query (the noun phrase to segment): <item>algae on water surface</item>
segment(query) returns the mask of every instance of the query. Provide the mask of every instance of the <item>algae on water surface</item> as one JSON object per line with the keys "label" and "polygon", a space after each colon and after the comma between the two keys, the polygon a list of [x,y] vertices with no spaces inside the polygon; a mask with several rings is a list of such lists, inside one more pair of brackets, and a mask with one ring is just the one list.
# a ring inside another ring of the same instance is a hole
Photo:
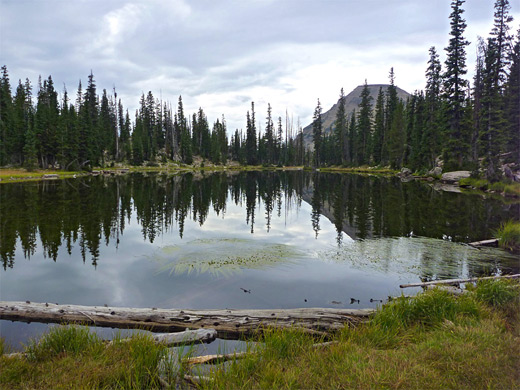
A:
{"label": "algae on water surface", "polygon": [[289,245],[249,239],[227,238],[214,238],[212,239],[200,239],[192,240],[182,244],[165,246],[155,251],[151,258],[159,263],[159,272],[166,272],[180,274],[196,272],[229,275],[238,273],[245,269],[264,269],[293,261],[298,258],[304,257],[304,253]]}

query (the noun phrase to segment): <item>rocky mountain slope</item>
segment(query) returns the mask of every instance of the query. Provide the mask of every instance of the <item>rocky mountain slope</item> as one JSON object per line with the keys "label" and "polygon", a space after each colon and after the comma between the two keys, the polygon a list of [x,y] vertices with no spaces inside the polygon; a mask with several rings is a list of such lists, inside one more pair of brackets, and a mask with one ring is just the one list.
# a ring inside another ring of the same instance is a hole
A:
{"label": "rocky mountain slope", "polygon": [[[360,95],[364,86],[360,85],[353,90],[349,94],[345,96],[345,110],[349,118],[354,110],[357,110],[361,99]],[[324,134],[328,134],[332,131],[338,108],[338,103],[336,103],[327,111],[322,114],[322,121]],[[370,84],[368,86],[372,99],[372,107],[374,108],[380,88],[382,88],[385,95],[390,84]],[[305,144],[308,145],[312,144],[312,140],[313,136],[312,131],[312,122],[303,129]],[[399,99],[403,99],[405,101],[411,95],[407,92],[397,87],[397,94]]]}

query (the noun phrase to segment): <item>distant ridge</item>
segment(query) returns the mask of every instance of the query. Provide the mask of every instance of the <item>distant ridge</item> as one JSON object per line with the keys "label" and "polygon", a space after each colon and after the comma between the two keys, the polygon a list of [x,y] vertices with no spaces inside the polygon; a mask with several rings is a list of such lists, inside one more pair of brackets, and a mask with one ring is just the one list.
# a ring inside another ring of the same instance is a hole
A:
{"label": "distant ridge", "polygon": [[[347,95],[345,97],[345,110],[349,119],[353,111],[358,109],[358,106],[361,101],[360,95],[363,89],[364,85],[360,85],[353,90]],[[332,131],[336,117],[336,113],[338,108],[338,103],[336,103],[326,112],[322,114],[322,121],[324,134],[328,134]],[[385,94],[390,84],[369,84],[368,87],[373,100],[372,101],[372,109],[374,109],[376,101],[380,88],[382,88]],[[304,140],[306,145],[312,144],[313,140],[312,123],[303,128]],[[411,95],[397,86],[397,97],[405,101]]]}

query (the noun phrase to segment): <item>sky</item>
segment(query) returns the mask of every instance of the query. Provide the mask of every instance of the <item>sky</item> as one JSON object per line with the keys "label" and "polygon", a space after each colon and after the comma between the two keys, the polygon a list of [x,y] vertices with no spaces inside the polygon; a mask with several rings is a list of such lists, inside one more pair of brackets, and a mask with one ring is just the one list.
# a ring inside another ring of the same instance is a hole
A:
{"label": "sky", "polygon": [[[451,0],[128,0],[0,0],[0,65],[7,65],[13,91],[20,79],[29,78],[35,87],[39,75],[46,79],[50,74],[60,93],[66,87],[70,96],[74,98],[80,80],[85,85],[92,70],[100,96],[104,88],[110,92],[115,86],[118,96],[133,116],[141,94],[149,92],[176,107],[178,96],[182,96],[185,114],[190,115],[202,107],[210,123],[225,115],[228,133],[245,128],[246,114],[254,100],[257,120],[264,129],[268,102],[272,107],[274,117],[289,115],[295,129],[299,120],[302,127],[310,123],[318,97],[325,112],[337,101],[341,87],[347,93],[367,80],[369,84],[387,83],[390,67],[394,68],[397,86],[411,93],[424,88],[429,48],[434,45],[444,61],[444,50],[449,40]],[[487,37],[492,28],[494,0],[466,0],[464,17],[468,25],[464,36],[472,43],[467,49],[468,79],[474,68],[477,36]],[[512,32],[518,31],[520,18],[520,0],[511,0]]]}

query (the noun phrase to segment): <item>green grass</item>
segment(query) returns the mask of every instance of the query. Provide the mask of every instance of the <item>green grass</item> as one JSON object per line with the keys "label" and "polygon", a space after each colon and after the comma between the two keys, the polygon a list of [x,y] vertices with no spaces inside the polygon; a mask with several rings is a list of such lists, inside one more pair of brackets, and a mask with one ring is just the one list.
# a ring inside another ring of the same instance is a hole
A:
{"label": "green grass", "polygon": [[511,220],[502,224],[501,227],[494,232],[494,236],[498,239],[498,242],[500,247],[512,250],[520,248],[520,222]]}
{"label": "green grass", "polygon": [[[31,342],[26,350],[27,358],[14,358],[0,357],[0,389],[45,389],[96,388],[139,389],[160,388],[159,369],[161,360],[166,357],[167,351],[165,346],[155,344],[151,337],[146,335],[135,335],[128,341],[122,341],[119,337],[107,345],[87,328],[73,326],[67,327],[54,327],[53,329],[39,340]],[[172,377],[171,368],[167,363],[164,368],[166,377]]]}
{"label": "green grass", "polygon": [[492,183],[485,179],[477,178],[473,178],[464,178],[459,181],[459,185],[465,187],[472,187],[484,191],[489,190],[501,193],[507,196],[520,197],[520,183],[512,182],[498,182]]}
{"label": "green grass", "polygon": [[[316,342],[312,337],[296,331],[284,331],[274,330],[265,334],[262,340],[266,346],[260,352],[234,362],[225,370],[215,370],[213,380],[204,383],[203,388],[214,389],[242,388],[275,389],[308,388],[353,389],[479,389],[484,388],[507,389],[520,388],[520,320],[518,315],[519,293],[518,283],[495,281],[492,290],[488,283],[480,284],[461,297],[455,297],[442,290],[429,291],[413,299],[401,298],[381,308],[369,323],[355,329],[345,328],[334,338],[335,344],[322,348],[313,348],[312,344]],[[507,295],[507,299],[497,298],[502,303],[494,305],[495,298],[489,299],[488,292],[491,297]],[[515,316],[506,316],[513,311]]]}
{"label": "green grass", "polygon": [[[249,353],[245,358],[232,361],[223,368],[215,367],[208,375],[212,379],[202,383],[200,387],[210,389],[430,389],[520,389],[520,283],[510,280],[481,281],[475,286],[470,286],[462,296],[454,296],[441,289],[427,291],[414,298],[399,298],[381,307],[369,322],[356,328],[345,327],[333,336],[334,343],[316,349],[314,345],[323,341],[297,329],[268,329],[255,339],[257,347],[248,346]],[[187,373],[187,365],[179,364],[176,372],[168,360],[165,366],[166,347],[154,344],[149,336],[137,335],[127,342],[118,339],[107,345],[85,327],[56,327],[39,340],[28,344],[26,358],[8,358],[0,355],[0,388],[13,389],[109,388],[132,389],[150,389],[162,387],[159,380],[160,366],[165,367],[167,380],[175,388],[183,388],[174,376]],[[4,350],[4,343],[0,341],[0,353]]]}
{"label": "green grass", "polygon": [[0,183],[11,183],[24,181],[31,181],[42,180],[44,174],[57,174],[61,178],[73,177],[75,175],[77,176],[86,174],[83,172],[68,171],[52,170],[43,170],[39,169],[30,171],[22,168],[0,168]]}

